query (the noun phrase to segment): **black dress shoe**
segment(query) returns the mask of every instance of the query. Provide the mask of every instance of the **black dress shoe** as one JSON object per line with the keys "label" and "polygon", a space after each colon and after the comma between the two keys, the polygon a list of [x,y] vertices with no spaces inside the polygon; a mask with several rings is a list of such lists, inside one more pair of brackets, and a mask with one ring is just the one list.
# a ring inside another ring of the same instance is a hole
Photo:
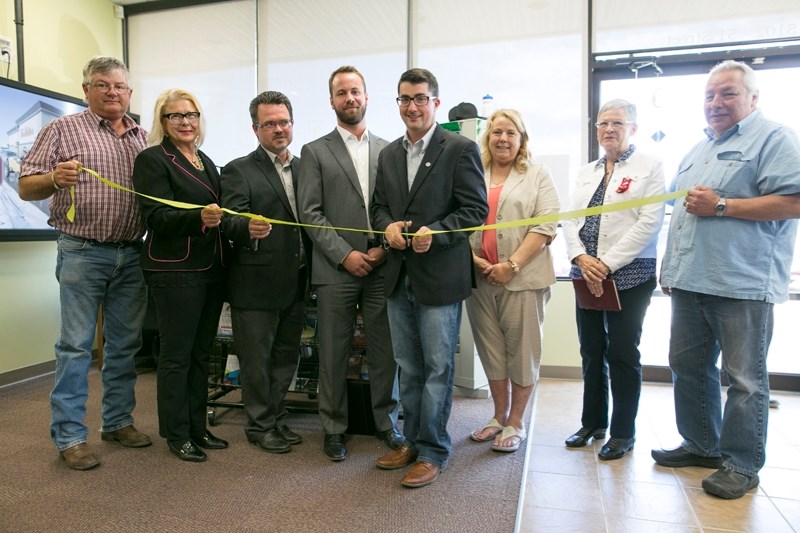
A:
{"label": "black dress shoe", "polygon": [[197,462],[203,462],[207,460],[207,455],[200,449],[193,444],[192,441],[187,441],[182,444],[168,441],[168,446],[171,452],[184,461]]}
{"label": "black dress shoe", "polygon": [[272,453],[286,453],[290,451],[291,447],[287,441],[281,436],[277,429],[273,429],[265,433],[259,440],[253,441],[254,444],[263,450]]}
{"label": "black dress shoe", "polygon": [[759,478],[757,475],[751,476],[739,473],[727,467],[722,467],[718,471],[702,481],[702,486],[705,491],[721,498],[728,499],[736,499],[742,497],[749,490],[756,487],[759,483]]}
{"label": "black dress shoe", "polygon": [[387,430],[376,432],[377,438],[384,442],[389,449],[395,450],[399,448],[405,441],[404,435],[400,433],[396,427],[393,427]]}
{"label": "black dress shoe", "polygon": [[623,439],[611,437],[603,446],[597,456],[602,460],[613,460],[618,459],[624,456],[626,452],[633,448],[635,438]]}
{"label": "black dress shoe", "polygon": [[292,431],[287,425],[283,424],[284,425],[278,425],[276,428],[278,432],[290,445],[294,445],[299,444],[303,441],[302,436]]}
{"label": "black dress shoe", "polygon": [[200,437],[191,437],[191,440],[196,446],[207,449],[223,449],[228,448],[229,444],[228,442],[215,436],[207,431],[205,435]]}
{"label": "black dress shoe", "polygon": [[707,468],[720,468],[723,460],[719,457],[708,457],[699,455],[691,452],[681,447],[670,450],[661,449],[651,451],[651,455],[657,464],[668,467],[680,467],[695,466]]}
{"label": "black dress shoe", "polygon": [[345,459],[347,455],[347,451],[344,442],[344,434],[326,434],[324,437],[324,442],[323,451],[328,458],[333,461],[341,461]]}
{"label": "black dress shoe", "polygon": [[581,447],[585,446],[593,439],[599,440],[605,438],[606,432],[606,428],[592,428],[582,427],[580,430],[566,439],[565,443],[567,447]]}

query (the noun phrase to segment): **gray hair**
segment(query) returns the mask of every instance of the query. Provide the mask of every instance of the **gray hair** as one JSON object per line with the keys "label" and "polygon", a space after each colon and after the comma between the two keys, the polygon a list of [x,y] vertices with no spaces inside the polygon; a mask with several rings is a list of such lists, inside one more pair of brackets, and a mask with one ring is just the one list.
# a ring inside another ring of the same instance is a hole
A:
{"label": "gray hair", "polygon": [[633,123],[635,123],[637,119],[637,112],[635,104],[623,99],[614,99],[607,102],[601,106],[598,112],[598,117],[602,114],[610,110],[621,109],[626,113],[627,120]]}
{"label": "gray hair", "polygon": [[96,74],[103,74],[115,71],[122,71],[127,84],[129,81],[129,71],[125,64],[121,61],[113,57],[103,56],[95,56],[87,62],[83,69],[83,85],[87,85],[91,83],[92,76]]}
{"label": "gray hair", "polygon": [[734,71],[739,70],[742,74],[742,82],[749,94],[758,96],[759,92],[756,75],[754,70],[750,66],[745,63],[733,60],[725,60],[713,67],[709,72],[709,77],[721,72],[728,71]]}

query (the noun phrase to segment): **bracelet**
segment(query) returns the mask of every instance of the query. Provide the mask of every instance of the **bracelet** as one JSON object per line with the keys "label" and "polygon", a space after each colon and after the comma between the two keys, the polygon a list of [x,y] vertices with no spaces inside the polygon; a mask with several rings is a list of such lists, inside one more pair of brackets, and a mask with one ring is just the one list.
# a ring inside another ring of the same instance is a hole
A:
{"label": "bracelet", "polygon": [[507,262],[510,266],[512,270],[513,273],[515,274],[519,273],[520,269],[520,267],[516,262],[511,259],[508,259]]}
{"label": "bracelet", "polygon": [[51,174],[51,179],[53,186],[56,191],[62,190],[63,188],[64,187],[60,187],[57,183],[54,176],[55,173],[53,171]]}

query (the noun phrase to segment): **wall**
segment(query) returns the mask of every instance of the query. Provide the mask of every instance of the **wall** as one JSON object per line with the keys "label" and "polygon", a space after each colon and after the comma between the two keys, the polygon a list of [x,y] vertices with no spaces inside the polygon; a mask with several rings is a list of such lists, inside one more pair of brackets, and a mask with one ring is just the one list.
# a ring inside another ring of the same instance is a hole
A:
{"label": "wall", "polygon": [[[114,17],[113,5],[110,0],[24,0],[24,39],[26,83],[83,99],[81,72],[83,66],[90,57],[101,54],[122,57],[122,22]],[[51,367],[54,359],[53,348],[60,324],[58,286],[55,278],[56,244],[51,242],[0,242],[0,294],[4,300],[0,312],[0,385],[9,381],[13,371],[33,366],[44,368]],[[9,78],[17,79],[16,32],[14,21],[14,0],[0,0],[0,34],[12,39],[14,49]],[[5,77],[5,64],[1,62],[0,69]]]}

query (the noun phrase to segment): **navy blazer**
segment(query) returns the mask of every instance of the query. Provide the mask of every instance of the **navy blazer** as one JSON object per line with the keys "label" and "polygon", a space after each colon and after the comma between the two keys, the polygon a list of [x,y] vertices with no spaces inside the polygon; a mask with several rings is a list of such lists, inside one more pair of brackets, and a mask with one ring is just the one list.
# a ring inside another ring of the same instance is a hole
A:
{"label": "navy blazer", "polygon": [[[259,240],[257,249],[253,244],[248,227],[250,218],[238,216],[227,216],[223,218],[223,229],[233,242],[234,252],[229,278],[228,299],[232,306],[248,309],[283,309],[302,298],[308,278],[312,253],[311,242],[304,231],[297,226],[273,223],[271,233],[265,238]],[[223,206],[236,211],[254,213],[273,220],[297,222],[291,208],[281,179],[264,149],[260,146],[248,155],[231,161],[222,170],[221,177]],[[300,272],[300,238],[306,251],[305,281],[298,279]],[[292,175],[296,192],[299,172],[299,158],[295,157],[291,163]]]}
{"label": "navy blazer", "polygon": [[[372,225],[375,230],[384,231],[391,222],[412,220],[411,233],[424,225],[433,230],[453,230],[481,226],[484,222],[489,211],[479,150],[476,142],[447,131],[437,124],[410,190],[408,188],[406,151],[402,144],[402,137],[394,141],[380,152],[375,190],[370,210]],[[434,235],[430,251],[419,254],[408,248],[404,250],[390,249],[384,273],[386,295],[391,296],[400,280],[404,266],[417,299],[425,305],[447,305],[466,299],[475,285],[474,272],[467,231]]]}
{"label": "navy blazer", "polygon": [[[148,231],[140,261],[144,271],[201,271],[210,269],[217,260],[224,264],[230,252],[230,244],[219,228],[208,228],[203,225],[200,214],[201,209],[180,209],[137,195]],[[144,149],[135,159],[132,178],[135,191],[151,196],[205,206],[214,203],[220,205],[220,177],[212,160],[202,152],[198,152],[206,170],[197,170],[166,136],[161,144]]]}

